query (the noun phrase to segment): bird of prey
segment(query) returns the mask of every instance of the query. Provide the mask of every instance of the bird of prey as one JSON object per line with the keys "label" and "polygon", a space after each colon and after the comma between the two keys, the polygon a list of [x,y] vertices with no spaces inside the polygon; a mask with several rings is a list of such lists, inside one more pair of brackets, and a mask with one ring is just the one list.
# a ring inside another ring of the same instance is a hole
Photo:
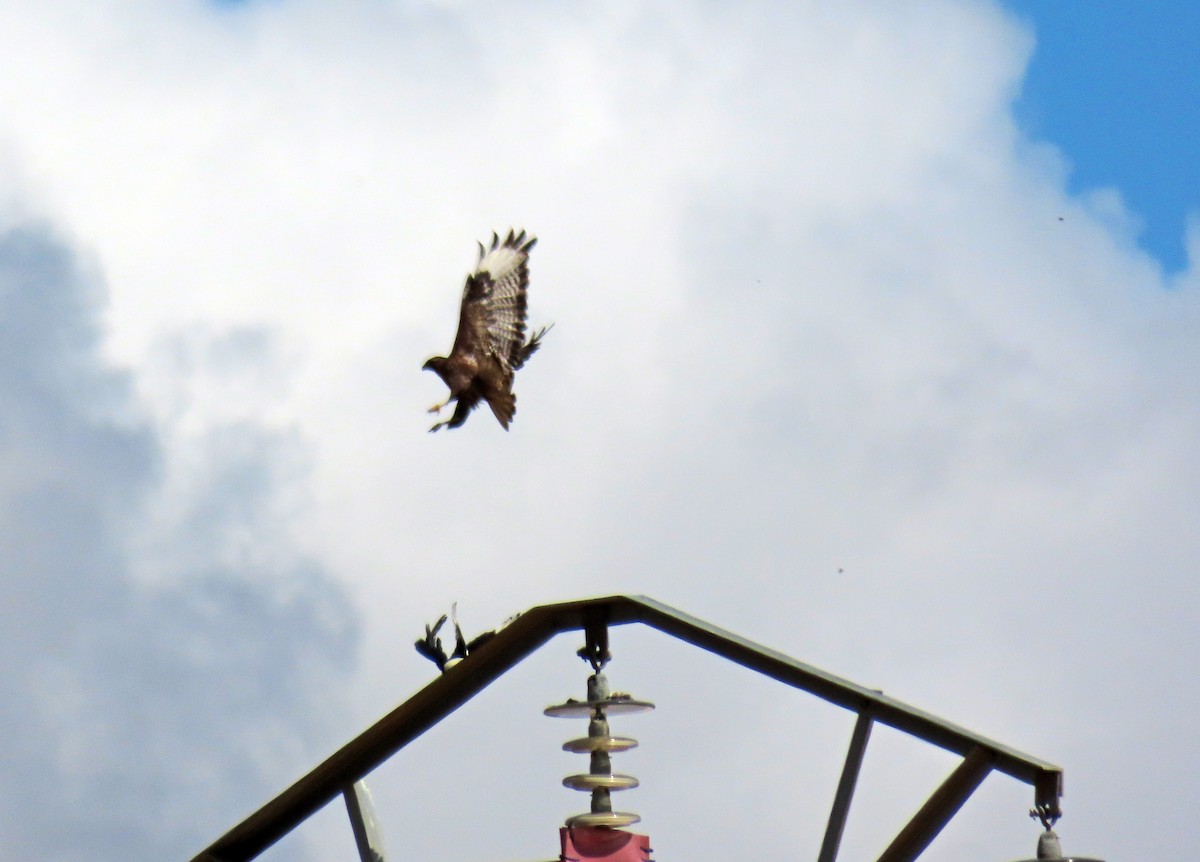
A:
{"label": "bird of prey", "polygon": [[435,663],[440,671],[445,672],[451,669],[494,636],[502,628],[510,623],[515,617],[509,619],[497,629],[486,631],[467,641],[456,617],[457,602],[452,605],[450,617],[453,623],[455,635],[455,648],[448,656],[438,633],[447,620],[447,615],[443,614],[433,626],[425,624],[425,637],[416,641],[414,645],[418,653]]}
{"label": "bird of prey", "polygon": [[467,643],[456,618],[454,620],[456,639],[455,648],[453,654],[447,655],[438,633],[447,620],[447,615],[443,614],[433,626],[426,624],[425,629],[425,637],[415,642],[415,648],[422,655],[435,663],[440,671],[445,671],[467,656]]}
{"label": "bird of prey", "polygon": [[549,327],[544,327],[525,340],[528,275],[528,256],[537,239],[511,230],[503,241],[494,233],[489,248],[479,242],[479,258],[474,272],[468,275],[463,291],[458,331],[449,357],[434,357],[425,362],[423,369],[435,371],[451,391],[445,401],[430,408],[429,413],[437,413],[453,401],[457,402],[451,418],[434,424],[429,430],[434,433],[442,427],[457,428],[463,424],[471,410],[485,400],[502,427],[507,430],[516,410],[512,387],[514,375],[537,349]]}

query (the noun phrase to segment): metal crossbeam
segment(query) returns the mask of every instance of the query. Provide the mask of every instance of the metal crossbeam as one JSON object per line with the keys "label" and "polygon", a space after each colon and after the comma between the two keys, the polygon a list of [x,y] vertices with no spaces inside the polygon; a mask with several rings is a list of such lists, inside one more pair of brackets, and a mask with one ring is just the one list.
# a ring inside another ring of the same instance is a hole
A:
{"label": "metal crossbeam", "polygon": [[984,779],[992,767],[992,753],[981,746],[972,751],[934,792],[879,858],[878,862],[912,862],[924,851]]}
{"label": "metal crossbeam", "polygon": [[[1036,802],[1058,811],[1062,772],[1059,767],[991,740],[884,695],[801,662],[643,596],[615,596],[539,606],[521,614],[459,664],[430,683],[196,856],[193,862],[243,862],[254,858],[354,783],[447,716],[557,634],[566,632],[640,622],[784,683],[967,758],[971,763],[986,755],[988,766],[1034,786]],[[843,807],[848,808],[852,780]],[[952,793],[938,803],[955,801]],[[932,797],[923,812],[936,802]]]}

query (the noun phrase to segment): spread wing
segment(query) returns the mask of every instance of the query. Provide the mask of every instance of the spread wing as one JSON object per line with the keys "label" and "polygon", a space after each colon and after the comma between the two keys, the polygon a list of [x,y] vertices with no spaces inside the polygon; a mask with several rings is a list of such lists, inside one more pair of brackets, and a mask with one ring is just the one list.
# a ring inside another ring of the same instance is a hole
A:
{"label": "spread wing", "polygon": [[495,233],[489,248],[480,245],[480,256],[475,270],[467,279],[464,288],[459,324],[452,355],[470,354],[477,362],[489,357],[499,361],[505,370],[520,366],[524,347],[528,278],[528,256],[537,239],[527,236],[523,230],[517,235],[512,230],[502,242]]}

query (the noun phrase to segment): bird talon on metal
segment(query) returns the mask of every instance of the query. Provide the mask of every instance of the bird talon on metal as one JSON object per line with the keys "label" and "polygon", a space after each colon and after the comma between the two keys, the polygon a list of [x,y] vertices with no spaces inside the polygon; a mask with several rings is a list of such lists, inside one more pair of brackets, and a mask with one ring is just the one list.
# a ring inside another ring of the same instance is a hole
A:
{"label": "bird talon on metal", "polygon": [[447,615],[443,614],[433,626],[425,624],[425,637],[416,641],[414,645],[416,650],[424,657],[434,662],[440,670],[444,670],[448,658],[437,634],[447,619]]}
{"label": "bird talon on metal", "polygon": [[[447,672],[492,638],[499,629],[488,630],[469,640],[465,636],[457,619],[457,603],[454,602],[449,616],[443,614],[433,626],[425,625],[425,637],[415,642],[415,648],[423,656],[434,662],[442,673]],[[438,635],[439,630],[446,623],[447,619],[451,620],[454,628],[455,640],[453,651],[447,654]],[[502,628],[516,617],[508,619],[500,628]]]}

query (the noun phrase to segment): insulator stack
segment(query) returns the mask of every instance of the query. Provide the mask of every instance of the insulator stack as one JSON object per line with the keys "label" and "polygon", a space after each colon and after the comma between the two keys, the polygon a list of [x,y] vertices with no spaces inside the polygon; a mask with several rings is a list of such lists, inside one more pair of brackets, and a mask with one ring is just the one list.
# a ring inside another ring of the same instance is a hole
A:
{"label": "insulator stack", "polygon": [[585,826],[622,827],[641,821],[635,813],[612,811],[611,791],[636,787],[639,783],[635,777],[612,772],[611,754],[628,750],[637,746],[636,739],[611,735],[608,720],[609,715],[639,712],[654,709],[653,703],[637,700],[627,694],[610,692],[606,676],[598,671],[588,678],[587,701],[570,700],[544,709],[545,714],[554,717],[588,717],[588,736],[564,742],[563,751],[589,754],[590,767],[587,773],[571,775],[563,779],[563,785],[573,789],[591,792],[591,811],[566,819],[566,827]]}

